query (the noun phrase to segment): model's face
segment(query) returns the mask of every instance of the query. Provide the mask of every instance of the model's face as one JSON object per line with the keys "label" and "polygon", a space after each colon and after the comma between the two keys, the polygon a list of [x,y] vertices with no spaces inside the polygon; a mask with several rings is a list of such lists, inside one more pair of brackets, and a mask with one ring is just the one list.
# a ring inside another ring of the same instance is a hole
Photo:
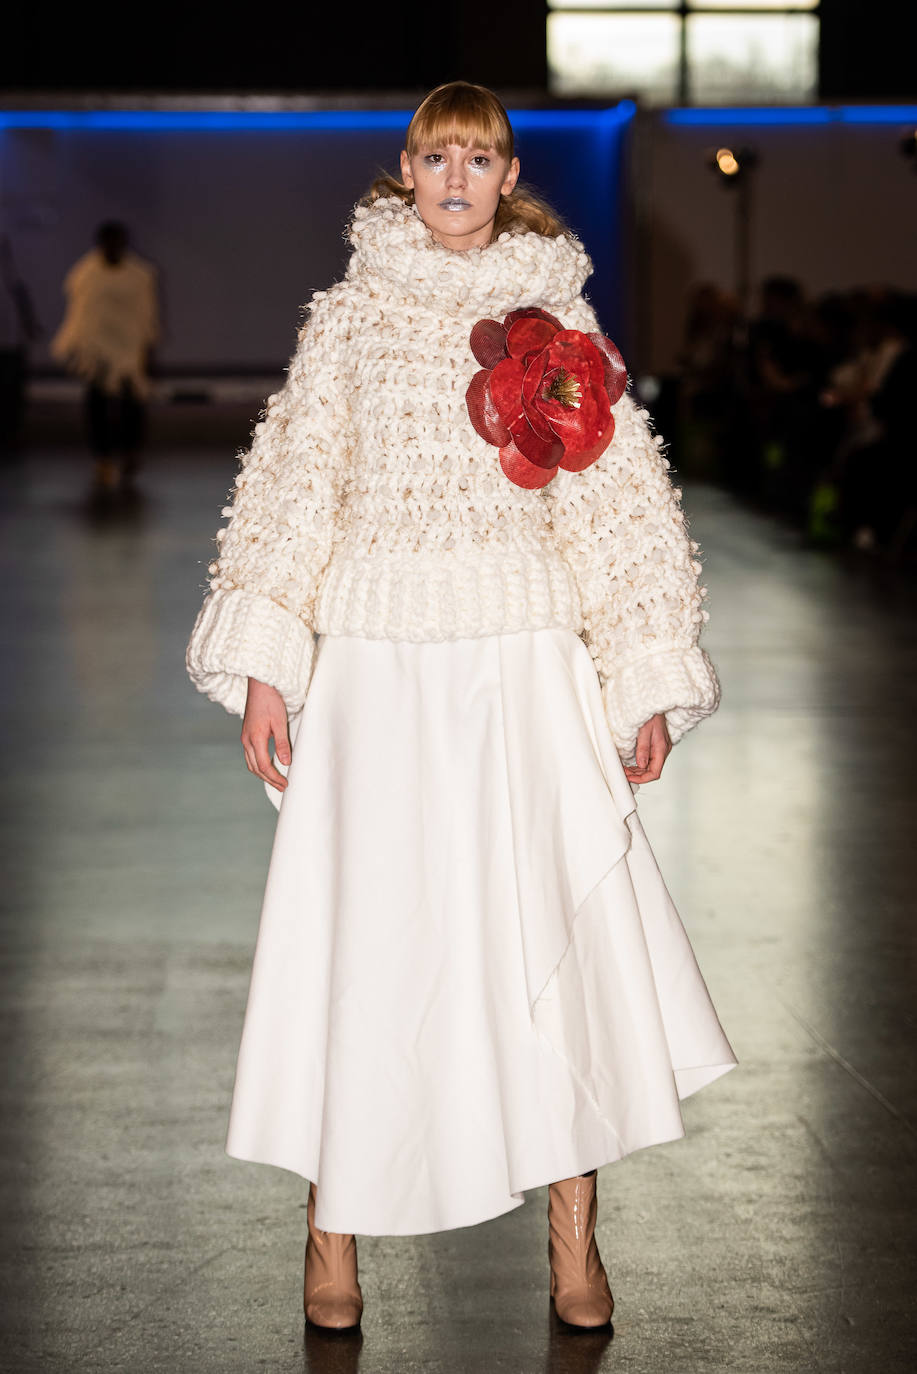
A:
{"label": "model's face", "polygon": [[515,157],[509,163],[492,149],[449,144],[423,150],[410,158],[405,150],[401,155],[401,170],[403,183],[414,190],[415,202],[419,214],[436,239],[448,247],[459,250],[482,246],[490,242],[495,218],[501,194],[510,194],[519,176],[519,161]]}

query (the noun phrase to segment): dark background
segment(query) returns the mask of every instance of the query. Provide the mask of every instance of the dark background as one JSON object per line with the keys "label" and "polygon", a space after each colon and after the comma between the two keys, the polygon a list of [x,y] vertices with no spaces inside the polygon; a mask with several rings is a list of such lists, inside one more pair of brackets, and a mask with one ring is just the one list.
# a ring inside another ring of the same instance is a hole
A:
{"label": "dark background", "polygon": [[[34,5],[6,20],[0,57],[0,89],[5,93],[35,91],[121,91],[373,93],[423,91],[442,81],[464,78],[508,91],[545,92],[546,64],[543,19],[547,12],[540,0],[467,0],[457,6],[408,0],[396,5],[273,5],[236,11],[228,7],[163,5],[143,10],[106,5],[57,11],[51,23],[47,9]],[[913,43],[904,39],[914,6],[902,0],[822,0],[820,98],[827,100],[909,99],[917,88]]]}

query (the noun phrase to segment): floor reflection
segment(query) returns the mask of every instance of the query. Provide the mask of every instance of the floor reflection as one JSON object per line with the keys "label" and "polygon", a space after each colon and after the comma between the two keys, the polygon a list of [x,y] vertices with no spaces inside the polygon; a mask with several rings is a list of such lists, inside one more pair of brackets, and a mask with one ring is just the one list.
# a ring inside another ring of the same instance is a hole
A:
{"label": "floor reflection", "polygon": [[[569,1327],[558,1318],[552,1306],[549,1319],[546,1349],[543,1367],[544,1374],[598,1374],[603,1367],[603,1358],[614,1337],[614,1328],[611,1324],[592,1330]],[[361,1328],[343,1332],[325,1331],[306,1322],[304,1326],[304,1369],[310,1374],[355,1374],[359,1368],[365,1339]],[[456,1372],[472,1366],[483,1370],[487,1367],[488,1356],[480,1350],[486,1346],[486,1333],[479,1330],[475,1344],[475,1355],[465,1352],[468,1364],[463,1363],[463,1352],[455,1349],[452,1356]],[[367,1344],[367,1374],[374,1368],[371,1339]],[[494,1367],[506,1368],[502,1353],[492,1356]]]}
{"label": "floor reflection", "polygon": [[603,1356],[614,1338],[614,1328],[611,1323],[597,1329],[578,1329],[568,1326],[559,1319],[552,1306],[550,1317],[547,1349],[544,1367],[545,1374],[596,1374],[603,1367]]}
{"label": "floor reflection", "polygon": [[304,1369],[310,1374],[355,1374],[359,1367],[364,1338],[360,1327],[344,1331],[329,1331],[304,1322]]}

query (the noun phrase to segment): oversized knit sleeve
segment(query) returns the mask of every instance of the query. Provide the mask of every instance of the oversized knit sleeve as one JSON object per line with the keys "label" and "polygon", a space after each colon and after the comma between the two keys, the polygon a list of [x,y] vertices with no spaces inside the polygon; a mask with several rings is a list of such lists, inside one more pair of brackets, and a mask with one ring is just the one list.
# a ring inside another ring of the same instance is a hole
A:
{"label": "oversized knit sleeve", "polygon": [[216,534],[220,556],[209,566],[210,588],[194,627],[186,655],[187,669],[196,688],[234,714],[244,714],[248,676],[279,689],[291,714],[302,706],[309,685],[315,641],[312,629],[315,603],[323,571],[329,560],[350,450],[349,407],[340,369],[341,348],[336,339],[337,291],[315,294],[282,390],[270,398],[235,483],[227,526]]}
{"label": "oversized knit sleeve", "polygon": [[[698,545],[689,538],[677,488],[673,487],[661,440],[651,429],[647,413],[626,393],[614,408],[616,436],[600,459],[582,473],[559,473],[546,489],[556,540],[576,579],[583,612],[584,638],[598,669],[607,720],[618,751],[626,763],[633,760],[639,727],[656,713],[664,713],[673,743],[718,707],[720,686],[710,660],[697,641],[707,614],[701,605],[707,590],[699,585]],[[582,302],[579,309],[563,314],[569,328],[596,329],[595,316]]]}

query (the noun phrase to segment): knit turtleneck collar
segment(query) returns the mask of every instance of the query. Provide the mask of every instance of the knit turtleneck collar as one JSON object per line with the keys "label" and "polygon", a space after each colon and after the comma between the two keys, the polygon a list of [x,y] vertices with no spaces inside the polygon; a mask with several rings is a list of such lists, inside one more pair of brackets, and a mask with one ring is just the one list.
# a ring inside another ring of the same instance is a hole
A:
{"label": "knit turtleneck collar", "polygon": [[563,305],[579,294],[593,267],[580,242],[570,236],[546,237],[535,232],[503,233],[495,243],[458,252],[438,243],[413,207],[392,196],[356,208],[350,234],[354,251],[347,270],[350,279],[367,273],[393,284],[405,298],[421,300],[439,309],[482,316],[499,316],[519,307]]}

